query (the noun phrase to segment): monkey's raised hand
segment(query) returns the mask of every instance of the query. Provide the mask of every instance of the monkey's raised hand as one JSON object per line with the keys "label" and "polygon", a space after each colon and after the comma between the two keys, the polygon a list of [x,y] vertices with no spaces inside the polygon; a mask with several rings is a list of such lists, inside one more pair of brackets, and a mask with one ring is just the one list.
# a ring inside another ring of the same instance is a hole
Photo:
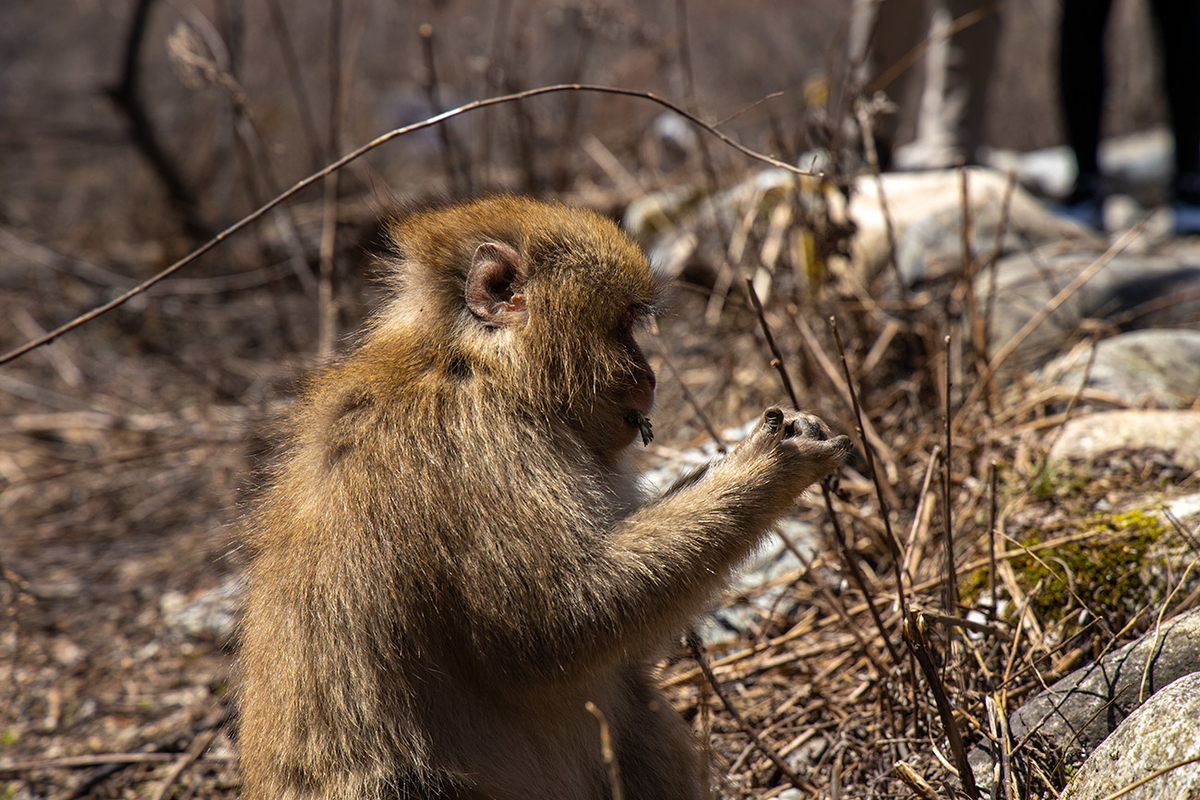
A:
{"label": "monkey's raised hand", "polygon": [[830,474],[842,464],[852,445],[847,436],[832,437],[828,426],[816,416],[803,412],[771,408],[766,410],[753,430],[728,456],[716,465],[722,471],[731,471],[752,482],[761,481],[767,496],[763,499],[769,507],[782,514],[790,502],[808,486]]}
{"label": "monkey's raised hand", "polygon": [[682,479],[661,496],[640,508],[618,525],[611,540],[616,572],[620,572],[626,561],[632,561],[628,584],[637,585],[636,575],[645,574],[644,596],[657,610],[649,637],[661,639],[672,626],[680,626],[705,605],[730,572],[805,488],[835,471],[843,462],[852,445],[846,436],[831,437],[828,426],[811,414],[772,408],[766,411],[749,435],[724,457]]}

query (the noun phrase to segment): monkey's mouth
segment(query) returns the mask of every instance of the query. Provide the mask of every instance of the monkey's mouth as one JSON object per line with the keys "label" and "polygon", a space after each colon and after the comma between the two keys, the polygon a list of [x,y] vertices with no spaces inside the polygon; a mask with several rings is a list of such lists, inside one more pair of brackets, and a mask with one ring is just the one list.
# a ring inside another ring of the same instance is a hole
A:
{"label": "monkey's mouth", "polygon": [[[632,431],[640,434],[644,445],[648,445],[654,438],[649,414],[654,406],[654,396],[657,380],[642,356],[642,369],[636,373],[634,382],[626,391],[624,401],[625,407],[624,420]],[[640,349],[636,354],[641,357]]]}
{"label": "monkey's mouth", "polygon": [[630,426],[638,431],[642,439],[644,446],[648,445],[653,439],[652,421],[649,417],[637,409],[629,409],[626,413],[625,420]]}

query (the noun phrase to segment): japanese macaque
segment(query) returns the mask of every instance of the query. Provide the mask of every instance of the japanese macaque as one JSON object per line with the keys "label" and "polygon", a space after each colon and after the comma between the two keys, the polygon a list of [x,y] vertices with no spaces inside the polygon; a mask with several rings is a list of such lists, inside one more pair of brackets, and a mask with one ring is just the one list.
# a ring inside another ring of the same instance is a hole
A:
{"label": "japanese macaque", "polygon": [[606,800],[614,796],[591,701],[608,722],[625,799],[700,798],[703,778],[690,732],[656,688],[652,667],[799,493],[840,466],[850,445],[808,414],[769,409],[741,445],[653,500],[640,497],[624,452],[648,430],[656,379],[633,333],[655,311],[659,288],[644,255],[613,223],[594,213],[505,195],[396,215],[385,223],[390,252],[382,259],[391,291],[353,350],[310,380],[288,422],[287,443],[251,523],[251,562],[241,658],[241,755],[247,800],[484,798],[522,800]]}

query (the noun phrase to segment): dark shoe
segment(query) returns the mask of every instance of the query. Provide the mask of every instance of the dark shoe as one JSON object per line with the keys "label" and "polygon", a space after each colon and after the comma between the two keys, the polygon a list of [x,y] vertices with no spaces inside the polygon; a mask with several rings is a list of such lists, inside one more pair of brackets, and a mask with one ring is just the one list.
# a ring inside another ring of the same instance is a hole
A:
{"label": "dark shoe", "polygon": [[1099,231],[1105,231],[1103,208],[1108,191],[1100,176],[1080,175],[1071,193],[1050,208],[1053,212]]}
{"label": "dark shoe", "polygon": [[1190,235],[1200,235],[1200,175],[1192,173],[1185,173],[1176,176],[1172,182],[1172,195],[1171,208],[1174,219],[1174,230],[1177,235],[1185,236]]}

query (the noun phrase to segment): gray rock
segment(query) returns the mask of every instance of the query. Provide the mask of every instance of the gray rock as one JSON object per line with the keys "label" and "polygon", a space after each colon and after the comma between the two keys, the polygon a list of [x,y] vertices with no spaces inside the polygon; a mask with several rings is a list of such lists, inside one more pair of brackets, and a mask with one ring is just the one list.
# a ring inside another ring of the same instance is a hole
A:
{"label": "gray rock", "polygon": [[170,592],[162,596],[159,601],[160,611],[167,628],[178,635],[199,640],[217,641],[224,644],[232,639],[240,612],[246,587],[245,579],[240,576],[232,576],[224,581],[219,587],[191,596],[176,592]]}
{"label": "gray rock", "polygon": [[1078,390],[1085,375],[1083,402],[1093,407],[1120,405],[1166,408],[1190,407],[1200,396],[1200,331],[1181,329],[1156,329],[1130,332],[1096,342],[1093,356],[1091,346],[1082,346],[1054,360],[1041,370],[1040,380],[1046,383],[1061,385],[1068,396]]}
{"label": "gray rock", "polygon": [[[1018,743],[1034,732],[1049,751],[1062,756],[1069,762],[1095,750],[1123,721],[1149,697],[1181,677],[1200,670],[1200,610],[1193,610],[1165,622],[1162,626],[1088,666],[1070,673],[1011,714],[1009,724],[1012,740]],[[982,787],[992,787],[992,769],[998,758],[982,746],[971,751],[970,760],[977,783]]]}
{"label": "gray rock", "polygon": [[[1001,241],[1002,201],[997,198],[979,204],[972,210],[971,241],[974,269],[978,270],[992,258],[1054,243],[1058,247],[1074,246],[1093,249],[1098,241],[1097,236],[1073,221],[1053,214],[1026,196],[1004,223]],[[961,207],[941,209],[915,222],[899,238],[897,244],[897,260],[902,278],[910,289],[924,287],[961,272],[963,263],[962,216]]]}
{"label": "gray rock", "polygon": [[[960,170],[936,170],[916,173],[894,173],[882,175],[883,194],[897,243],[897,258],[904,280],[911,285],[926,283],[962,267],[962,175]],[[1082,246],[1097,246],[1098,236],[1074,222],[1051,214],[1030,193],[1016,187],[1005,213],[1004,202],[1008,179],[1002,172],[972,167],[966,171],[973,247],[976,259],[993,255],[1002,216],[1006,218],[1001,253],[1067,240]],[[886,267],[889,257],[885,219],[874,176],[857,178],[847,214],[859,227],[852,246],[852,259],[862,273],[871,277]]]}
{"label": "gray rock", "polygon": [[1049,463],[1082,462],[1091,463],[1109,456],[1149,451],[1156,453],[1168,462],[1190,470],[1200,470],[1200,411],[1180,410],[1117,410],[1092,413],[1067,422],[1049,452]]}
{"label": "gray rock", "polygon": [[1152,800],[1156,798],[1193,798],[1200,795],[1200,762],[1169,768],[1200,755],[1200,671],[1178,679],[1160,691],[1126,719],[1088,759],[1061,795],[1063,800],[1097,800],[1115,795],[1160,771],[1164,773],[1120,795],[1125,800]]}
{"label": "gray rock", "polygon": [[[772,613],[789,613],[792,609],[782,602],[787,586],[786,579],[804,569],[804,563],[774,535],[765,538],[759,549],[741,570],[729,593],[734,599],[703,619],[698,626],[698,631],[707,647],[720,647],[753,634]],[[816,552],[815,531],[809,523],[795,519],[786,519],[779,525],[781,534],[786,537],[803,557],[811,562]]]}
{"label": "gray rock", "polygon": [[1192,611],[1170,620],[1154,631],[1099,660],[1064,677],[1013,713],[1009,719],[1013,740],[1021,740],[1034,729],[1069,758],[1094,749],[1136,708],[1148,697],[1180,677],[1200,670],[1200,611]]}
{"label": "gray rock", "polygon": [[[1001,373],[1016,367],[1031,371],[1065,350],[1086,319],[1104,320],[1114,327],[1128,330],[1155,327],[1187,327],[1200,318],[1200,265],[1185,263],[1177,258],[1145,255],[1124,255],[1113,259],[1053,311],[1018,345]],[[1012,254],[996,263],[995,296],[989,328],[989,350],[995,354],[1059,293],[1100,256],[1099,252],[1074,252],[1049,254],[1034,251]],[[975,293],[981,314],[987,307],[992,277],[985,271],[976,278]]]}

